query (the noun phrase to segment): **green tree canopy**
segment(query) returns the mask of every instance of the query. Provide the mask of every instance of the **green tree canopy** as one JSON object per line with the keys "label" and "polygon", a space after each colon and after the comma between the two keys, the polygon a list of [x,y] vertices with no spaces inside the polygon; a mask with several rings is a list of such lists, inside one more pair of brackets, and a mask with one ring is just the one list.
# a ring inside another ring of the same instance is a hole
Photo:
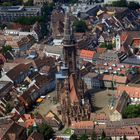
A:
{"label": "green tree canopy", "polygon": [[12,111],[12,107],[8,102],[6,105],[5,111],[6,109],[6,113],[10,113]]}
{"label": "green tree canopy", "polygon": [[71,135],[70,140],[78,140],[78,139],[76,134],[72,134],[74,135]]}
{"label": "green tree canopy", "polygon": [[91,140],[97,140],[97,136],[94,130],[91,137]]}
{"label": "green tree canopy", "polygon": [[78,21],[75,21],[73,25],[76,32],[86,32],[87,30],[87,26],[85,21],[81,20],[76,20]]}
{"label": "green tree canopy", "polygon": [[105,43],[103,43],[99,46],[102,48],[105,48],[109,50],[112,50],[115,46],[115,44],[107,43],[109,44]]}
{"label": "green tree canopy", "polygon": [[112,6],[117,7],[127,7],[127,1],[125,0],[121,0],[117,1],[113,1],[112,3]]}
{"label": "green tree canopy", "polygon": [[9,6],[22,5],[23,1],[24,0],[5,0],[4,2],[0,2],[0,5],[5,6]]}
{"label": "green tree canopy", "polygon": [[4,2],[3,1],[2,6],[12,6],[14,4],[11,2]]}
{"label": "green tree canopy", "polygon": [[36,22],[39,21],[37,22],[41,22],[43,20],[41,16],[37,16],[39,17],[29,17],[31,18],[27,17],[22,17],[18,18],[15,22],[23,25],[32,25]]}
{"label": "green tree canopy", "polygon": [[73,4],[78,2],[78,0],[68,0],[69,3]]}
{"label": "green tree canopy", "polygon": [[54,133],[53,129],[48,125],[47,124],[43,124],[38,127],[40,128],[38,128],[40,133],[43,134],[45,140],[48,140],[52,138]]}
{"label": "green tree canopy", "polygon": [[23,4],[26,6],[33,6],[33,0],[29,0]]}
{"label": "green tree canopy", "polygon": [[46,36],[48,34],[49,30],[47,27],[48,23],[49,22],[51,18],[50,19],[51,15],[51,14],[54,8],[55,4],[53,3],[49,3],[51,4],[46,3],[43,7],[43,19],[41,23],[41,31],[44,36]]}
{"label": "green tree canopy", "polygon": [[106,139],[106,135],[104,131],[102,131],[101,140],[105,140]]}
{"label": "green tree canopy", "polygon": [[12,47],[10,45],[6,45],[2,47],[2,53],[5,54],[9,51],[12,51]]}
{"label": "green tree canopy", "polygon": [[[43,14],[44,14],[44,18],[47,18],[49,15],[51,15],[51,12],[53,11],[55,4],[54,3],[50,3],[50,4],[46,3],[43,8]],[[46,20],[48,20],[46,19]]]}
{"label": "green tree canopy", "polygon": [[44,124],[42,124],[38,126],[31,126],[28,131],[28,135],[30,135],[33,131],[37,131],[43,135],[44,139],[44,140],[48,140],[52,138],[54,133],[53,129],[48,125],[43,123]]}
{"label": "green tree canopy", "polygon": [[123,114],[123,118],[133,118],[140,117],[140,105],[131,105],[127,106],[124,110],[122,116]]}
{"label": "green tree canopy", "polygon": [[128,4],[128,8],[134,10],[140,8],[140,4],[138,2],[130,1]]}
{"label": "green tree canopy", "polygon": [[54,0],[55,4],[56,2],[63,3],[68,3],[73,4],[78,2],[78,0]]}
{"label": "green tree canopy", "polygon": [[88,140],[88,136],[85,134],[84,134],[80,136],[79,140]]}
{"label": "green tree canopy", "polygon": [[140,8],[140,4],[138,2],[132,1],[131,0],[128,4],[126,0],[122,0],[116,1],[118,0],[114,1],[113,1],[111,5],[111,6],[118,7],[127,7],[132,10],[134,10]]}
{"label": "green tree canopy", "polygon": [[123,140],[127,140],[126,135],[124,133]]}
{"label": "green tree canopy", "polygon": [[0,23],[0,29],[2,29],[3,30],[6,26],[6,24]]}

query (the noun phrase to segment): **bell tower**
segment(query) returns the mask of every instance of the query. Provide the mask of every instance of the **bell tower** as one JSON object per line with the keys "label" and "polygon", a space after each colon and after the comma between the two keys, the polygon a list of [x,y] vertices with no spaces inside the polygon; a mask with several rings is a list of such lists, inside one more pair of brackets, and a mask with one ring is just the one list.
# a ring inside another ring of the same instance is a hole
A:
{"label": "bell tower", "polygon": [[75,48],[76,41],[75,41],[72,29],[70,20],[70,16],[68,12],[67,12],[65,16],[64,32],[63,45],[63,54],[65,66],[69,68],[69,74],[74,73],[75,73],[76,69],[76,46]]}

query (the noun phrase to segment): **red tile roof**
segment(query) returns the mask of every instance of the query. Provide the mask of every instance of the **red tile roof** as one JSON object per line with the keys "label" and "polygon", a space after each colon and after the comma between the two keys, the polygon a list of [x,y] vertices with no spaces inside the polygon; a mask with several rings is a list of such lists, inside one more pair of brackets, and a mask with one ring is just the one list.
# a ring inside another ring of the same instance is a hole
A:
{"label": "red tile roof", "polygon": [[113,75],[115,76],[111,75],[103,75],[103,80],[108,81],[113,81],[119,83],[126,84],[127,81],[127,77],[125,76],[119,76]]}
{"label": "red tile roof", "polygon": [[121,42],[124,42],[125,41],[127,37],[127,33],[123,33],[120,37],[121,38]]}
{"label": "red tile roof", "polygon": [[137,131],[136,127],[132,127],[128,126],[127,127],[112,129],[105,129],[105,132],[107,136],[124,136],[122,135],[131,136],[139,136],[138,129]]}
{"label": "red tile roof", "polygon": [[101,120],[105,121],[103,120],[109,120],[109,116],[105,113],[96,113],[98,114],[94,113],[91,113],[90,118],[91,121],[96,120],[94,121],[98,120],[96,121],[103,121]]}
{"label": "red tile roof", "polygon": [[74,76],[72,74],[70,77],[70,98],[72,103],[77,102],[78,102],[78,98],[76,90],[76,84],[75,86]]}
{"label": "red tile roof", "polygon": [[92,121],[82,121],[78,122],[72,122],[71,128],[74,129],[93,129],[94,125],[94,122]]}
{"label": "red tile roof", "polygon": [[130,97],[131,98],[140,98],[140,87],[129,86],[125,86],[121,85],[117,87],[117,92],[116,96],[119,96],[124,90]]}
{"label": "red tile roof", "polygon": [[125,76],[116,76],[116,74],[113,78],[115,82],[125,84],[127,81],[127,77]]}
{"label": "red tile roof", "polygon": [[81,50],[80,55],[81,58],[92,59],[95,53],[95,51],[83,50]]}

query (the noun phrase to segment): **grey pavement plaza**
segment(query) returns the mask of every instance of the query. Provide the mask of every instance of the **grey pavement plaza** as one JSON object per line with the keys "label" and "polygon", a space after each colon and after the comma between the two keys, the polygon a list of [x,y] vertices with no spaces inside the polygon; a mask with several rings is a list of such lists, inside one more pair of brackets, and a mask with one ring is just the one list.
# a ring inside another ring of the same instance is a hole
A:
{"label": "grey pavement plaza", "polygon": [[53,97],[57,98],[56,97],[56,91],[53,91],[47,94],[45,99],[42,101],[44,102],[42,102],[35,108],[33,112],[37,112],[36,111],[43,115],[46,115],[49,110],[52,110],[55,114],[57,111],[57,106],[60,105],[55,102],[53,102]]}
{"label": "grey pavement plaza", "polygon": [[95,112],[99,113],[104,112],[108,114],[109,113],[109,109],[108,104],[109,106],[109,101],[112,97],[113,93],[114,95],[116,91],[114,90],[107,89],[103,90],[97,89],[93,89],[91,92],[92,104],[93,102]]}

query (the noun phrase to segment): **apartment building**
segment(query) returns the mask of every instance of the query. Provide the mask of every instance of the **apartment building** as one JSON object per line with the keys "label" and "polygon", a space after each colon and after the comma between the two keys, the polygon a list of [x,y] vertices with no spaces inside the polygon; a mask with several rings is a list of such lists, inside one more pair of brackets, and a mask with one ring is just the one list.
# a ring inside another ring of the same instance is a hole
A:
{"label": "apartment building", "polygon": [[41,7],[33,6],[28,7],[27,5],[27,7],[23,6],[8,6],[4,7],[6,6],[1,6],[0,9],[0,21],[13,21],[21,17],[32,17],[41,16]]}

